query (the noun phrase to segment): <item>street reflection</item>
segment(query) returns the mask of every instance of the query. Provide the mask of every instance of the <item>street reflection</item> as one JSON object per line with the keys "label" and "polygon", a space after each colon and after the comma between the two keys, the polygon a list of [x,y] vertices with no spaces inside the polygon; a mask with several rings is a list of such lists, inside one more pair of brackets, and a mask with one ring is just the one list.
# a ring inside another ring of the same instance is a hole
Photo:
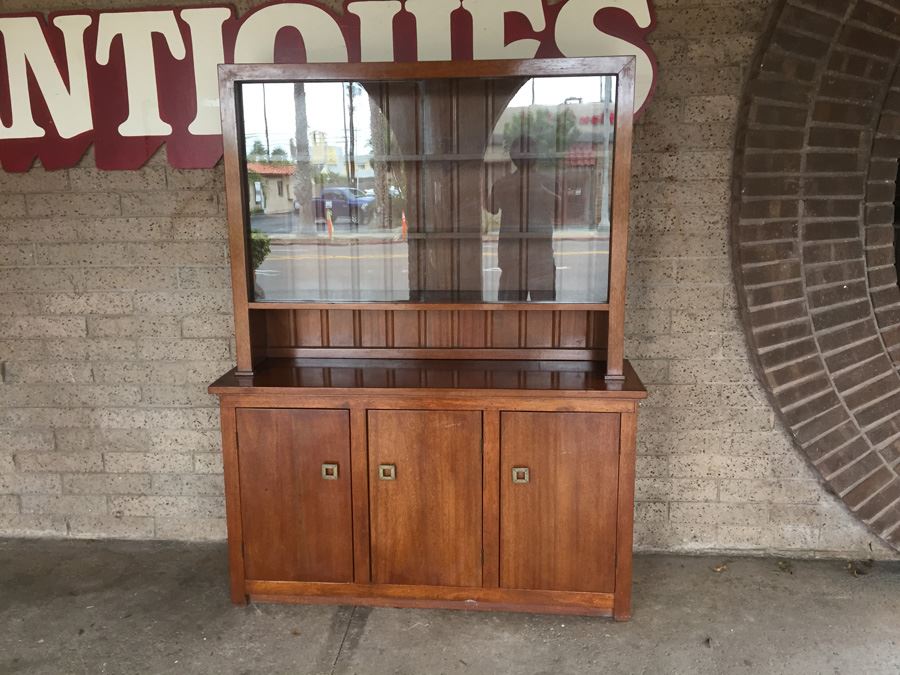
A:
{"label": "street reflection", "polygon": [[248,225],[254,275],[254,300],[274,302],[607,302],[615,77],[581,77],[402,83],[271,83],[242,85]]}

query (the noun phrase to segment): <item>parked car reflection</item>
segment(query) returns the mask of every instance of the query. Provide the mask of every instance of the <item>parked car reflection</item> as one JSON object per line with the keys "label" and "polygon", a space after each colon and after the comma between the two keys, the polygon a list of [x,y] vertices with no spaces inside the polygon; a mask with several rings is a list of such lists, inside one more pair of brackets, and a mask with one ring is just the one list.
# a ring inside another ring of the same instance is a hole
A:
{"label": "parked car reflection", "polygon": [[[320,229],[326,226],[329,213],[334,225],[348,225],[354,229],[371,222],[376,209],[376,197],[354,187],[344,186],[330,186],[322,189],[321,194],[312,198],[316,224]],[[295,200],[294,205],[295,211],[300,212],[301,204]]]}

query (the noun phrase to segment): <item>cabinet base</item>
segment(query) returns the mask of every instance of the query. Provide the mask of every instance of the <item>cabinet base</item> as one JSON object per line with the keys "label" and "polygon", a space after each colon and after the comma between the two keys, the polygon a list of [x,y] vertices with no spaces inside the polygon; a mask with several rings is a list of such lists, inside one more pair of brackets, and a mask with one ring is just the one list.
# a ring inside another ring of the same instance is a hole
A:
{"label": "cabinet base", "polygon": [[209,390],[220,395],[232,601],[244,605],[249,598],[269,602],[461,609],[608,616],[625,621],[631,616],[631,574],[637,405],[647,394],[628,364],[626,383],[613,389],[590,363],[572,373],[552,363],[454,362],[435,369],[435,362],[398,361],[374,363],[311,361],[277,365],[245,384],[229,374]]}
{"label": "cabinet base", "polygon": [[630,612],[615,612],[616,606],[628,606],[629,602],[617,602],[613,593],[598,593],[488,588],[427,587],[419,586],[347,584],[291,582],[246,581],[245,588],[247,597],[253,601],[267,603],[357,605],[381,607],[447,609],[474,611],[500,611],[610,617],[620,621],[630,619]]}

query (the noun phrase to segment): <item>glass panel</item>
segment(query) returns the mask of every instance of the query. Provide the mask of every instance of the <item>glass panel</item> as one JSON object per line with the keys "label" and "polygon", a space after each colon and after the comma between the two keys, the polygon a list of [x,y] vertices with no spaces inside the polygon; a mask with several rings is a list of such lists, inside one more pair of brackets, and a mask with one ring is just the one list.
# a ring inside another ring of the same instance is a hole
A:
{"label": "glass panel", "polygon": [[432,80],[402,82],[246,83],[241,86],[255,300],[274,302],[524,302],[605,303],[607,299],[616,77],[612,76],[576,76],[572,77]]}

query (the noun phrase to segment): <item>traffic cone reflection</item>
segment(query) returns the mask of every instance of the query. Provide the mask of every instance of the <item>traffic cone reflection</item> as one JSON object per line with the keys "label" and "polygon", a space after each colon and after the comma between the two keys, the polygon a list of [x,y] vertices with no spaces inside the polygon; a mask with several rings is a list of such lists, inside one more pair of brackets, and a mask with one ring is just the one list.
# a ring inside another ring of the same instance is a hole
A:
{"label": "traffic cone reflection", "polygon": [[408,224],[406,215],[404,209],[401,213],[401,240],[405,241],[407,239],[408,231]]}
{"label": "traffic cone reflection", "polygon": [[326,219],[328,235],[329,239],[333,238],[334,233],[334,229],[333,218],[331,209],[326,209]]}

